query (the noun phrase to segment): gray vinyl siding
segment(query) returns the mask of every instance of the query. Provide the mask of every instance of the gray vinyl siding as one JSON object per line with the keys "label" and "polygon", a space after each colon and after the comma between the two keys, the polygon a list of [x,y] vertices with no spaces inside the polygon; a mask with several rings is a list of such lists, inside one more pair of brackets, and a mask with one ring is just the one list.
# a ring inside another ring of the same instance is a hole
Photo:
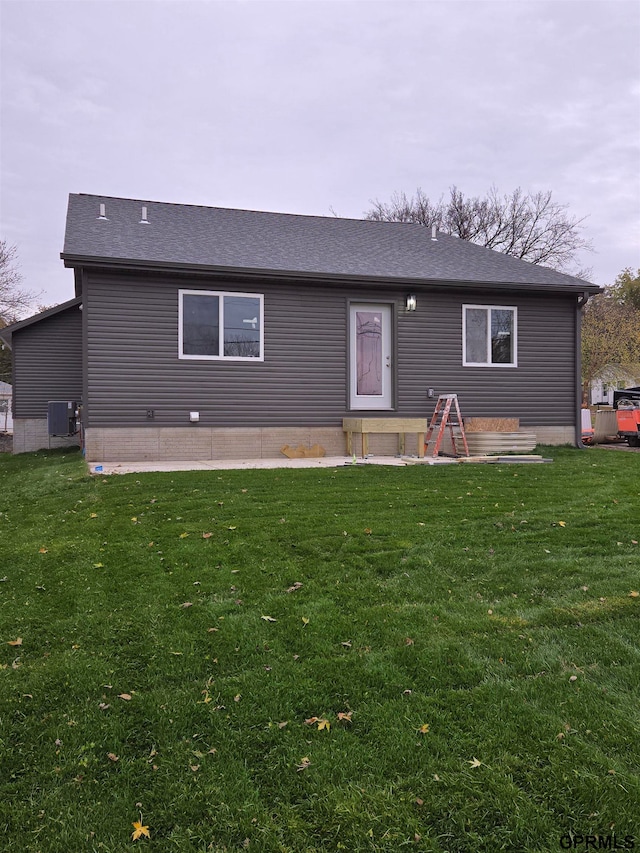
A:
{"label": "gray vinyl siding", "polygon": [[13,364],[13,418],[47,418],[47,401],[60,400],[82,402],[82,336],[81,313],[77,305],[18,330],[12,336]]}
{"label": "gray vinyl siding", "polygon": [[[418,310],[407,315],[404,310],[405,288],[396,290],[269,281],[240,285],[207,280],[85,272],[83,296],[87,346],[86,355],[87,415],[89,427],[188,426],[190,411],[199,411],[201,425],[214,427],[337,426],[348,413],[348,303],[361,301],[392,303],[395,328],[396,413],[408,416],[430,416],[435,402],[427,398],[427,388],[434,388],[436,393],[458,393],[463,416],[519,416],[522,425],[569,425],[575,421],[574,343],[575,297],[531,294],[510,298],[503,293],[479,295],[477,290],[417,290]],[[264,294],[264,362],[191,361],[178,359],[178,289],[196,289]],[[512,305],[518,308],[518,368],[462,367],[462,304]],[[145,417],[148,409],[155,410],[153,421]]]}
{"label": "gray vinyl siding", "polygon": [[[575,385],[575,297],[544,295],[526,295],[510,298],[503,293],[479,296],[475,292],[464,294],[439,291],[427,294],[418,300],[417,316],[401,313],[399,335],[402,341],[399,354],[398,375],[399,394],[404,415],[416,415],[424,411],[427,389],[433,388],[436,394],[457,393],[463,417],[518,417],[522,426],[532,425],[565,426],[575,423],[576,390]],[[462,308],[464,304],[516,306],[518,315],[517,367],[462,367]],[[434,407],[428,401],[427,412]]]}

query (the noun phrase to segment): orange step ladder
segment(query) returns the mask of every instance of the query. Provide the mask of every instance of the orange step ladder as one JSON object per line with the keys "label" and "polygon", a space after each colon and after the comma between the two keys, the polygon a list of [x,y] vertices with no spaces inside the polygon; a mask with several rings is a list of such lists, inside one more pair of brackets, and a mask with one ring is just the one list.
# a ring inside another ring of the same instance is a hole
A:
{"label": "orange step ladder", "polygon": [[[425,439],[425,455],[430,455],[435,458],[439,454],[446,428],[448,429],[455,457],[463,455],[458,452],[457,440],[461,438],[464,449],[464,455],[468,457],[469,451],[456,393],[439,396]],[[430,451],[430,444],[434,435],[436,431],[434,449]],[[456,428],[459,435],[454,434]]]}

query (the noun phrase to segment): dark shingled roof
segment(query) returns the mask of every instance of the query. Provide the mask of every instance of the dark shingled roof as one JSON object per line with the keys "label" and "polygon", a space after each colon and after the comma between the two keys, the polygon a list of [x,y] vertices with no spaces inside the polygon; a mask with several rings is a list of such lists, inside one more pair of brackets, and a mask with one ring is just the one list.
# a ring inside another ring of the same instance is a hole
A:
{"label": "dark shingled roof", "polygon": [[[425,283],[435,282],[512,285],[554,291],[594,292],[599,288],[579,279],[440,233],[432,241],[430,229],[419,225],[229,209],[116,198],[82,194],[70,194],[63,257],[68,267],[103,261],[129,265],[184,267],[225,271],[229,270],[310,277]],[[148,224],[140,224],[143,205],[147,210]],[[106,220],[99,218],[101,204],[105,205]]]}

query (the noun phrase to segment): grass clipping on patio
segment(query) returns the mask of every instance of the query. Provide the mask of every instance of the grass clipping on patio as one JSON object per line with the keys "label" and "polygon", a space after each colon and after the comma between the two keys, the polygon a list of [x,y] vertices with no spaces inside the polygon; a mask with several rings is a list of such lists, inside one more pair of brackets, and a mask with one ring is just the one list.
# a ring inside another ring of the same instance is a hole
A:
{"label": "grass clipping on patio", "polygon": [[156,850],[357,851],[476,851],[557,849],[567,834],[640,835],[639,607],[640,455],[544,448],[555,464],[545,466],[345,467],[334,469],[164,473],[90,478],[78,454],[57,452],[0,458],[2,567],[0,571],[0,819],[3,851]]}

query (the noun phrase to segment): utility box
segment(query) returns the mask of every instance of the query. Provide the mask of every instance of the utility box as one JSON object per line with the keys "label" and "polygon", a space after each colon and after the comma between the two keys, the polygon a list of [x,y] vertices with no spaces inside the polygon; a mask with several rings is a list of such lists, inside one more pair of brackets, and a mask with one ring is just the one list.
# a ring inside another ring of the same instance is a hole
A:
{"label": "utility box", "polygon": [[66,436],[75,435],[77,431],[77,403],[73,401],[48,401],[48,434],[51,436]]}

